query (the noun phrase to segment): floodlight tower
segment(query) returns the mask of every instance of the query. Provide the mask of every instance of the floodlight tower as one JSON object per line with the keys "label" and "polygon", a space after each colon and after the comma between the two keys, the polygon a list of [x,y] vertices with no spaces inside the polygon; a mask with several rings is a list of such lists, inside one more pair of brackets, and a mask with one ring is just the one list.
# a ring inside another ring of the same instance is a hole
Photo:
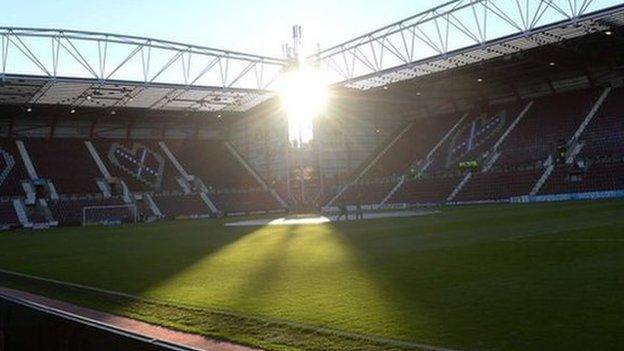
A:
{"label": "floodlight tower", "polygon": [[[286,151],[287,169],[287,174],[286,172],[288,194],[291,200],[297,204],[305,201],[305,182],[303,178],[303,157],[301,151],[301,134],[294,142],[289,134],[289,146]],[[299,24],[292,27],[292,46],[287,43],[283,45],[284,57],[289,61],[289,65],[285,69],[288,71],[295,71],[299,69],[300,65],[300,53],[302,42],[302,28]],[[293,184],[291,181],[291,175],[296,175],[294,180],[299,180],[299,201],[296,200],[297,198],[294,193]],[[293,153],[296,153],[296,160],[293,160]]]}
{"label": "floodlight tower", "polygon": [[287,65],[286,70],[290,70],[295,69],[298,67],[300,60],[300,54],[302,43],[302,27],[299,25],[294,25],[292,28],[292,45],[288,43],[283,44],[282,48],[284,58],[290,61],[290,65]]}
{"label": "floodlight tower", "polygon": [[[290,143],[286,149],[287,170],[286,174],[287,188],[290,199],[302,208],[312,200],[320,196],[312,195],[316,190],[320,191],[316,185],[315,179],[315,175],[319,170],[315,161],[317,158],[316,147],[314,141],[309,139],[308,131],[304,132],[300,125],[300,128],[289,129],[289,132],[296,130],[297,135],[289,135]],[[302,77],[309,78],[303,51],[302,28],[299,24],[292,27],[292,45],[286,44],[283,46],[285,58],[289,61],[289,65],[285,69],[294,77],[302,80]],[[297,81],[292,87],[304,90],[307,85],[314,86],[314,82],[305,82]],[[292,117],[293,116],[289,116],[289,124]],[[300,102],[305,104],[305,99]],[[292,94],[292,92],[286,92],[286,94]],[[301,113],[301,109],[295,111]],[[308,98],[312,99],[313,95]]]}
{"label": "floodlight tower", "polygon": [[302,27],[299,25],[294,25],[292,29],[293,35],[294,53],[294,57],[298,62],[300,58],[300,53],[302,41]]}

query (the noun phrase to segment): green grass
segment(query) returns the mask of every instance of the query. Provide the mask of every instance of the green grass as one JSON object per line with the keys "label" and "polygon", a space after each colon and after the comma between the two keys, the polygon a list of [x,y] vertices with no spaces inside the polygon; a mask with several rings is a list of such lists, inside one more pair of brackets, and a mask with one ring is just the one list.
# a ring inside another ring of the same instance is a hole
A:
{"label": "green grass", "polygon": [[[277,350],[416,350],[416,346],[339,333],[343,332],[467,350],[549,350],[622,349],[624,340],[624,201],[529,205],[487,206],[442,209],[440,214],[423,217],[388,219],[327,225],[251,228],[224,227],[221,220],[192,221],[113,228],[74,228],[37,232],[0,233],[0,268],[139,296],[148,300],[125,298],[0,275],[0,285],[20,288],[103,310],[179,329]],[[322,327],[330,330],[316,330],[309,327]]]}

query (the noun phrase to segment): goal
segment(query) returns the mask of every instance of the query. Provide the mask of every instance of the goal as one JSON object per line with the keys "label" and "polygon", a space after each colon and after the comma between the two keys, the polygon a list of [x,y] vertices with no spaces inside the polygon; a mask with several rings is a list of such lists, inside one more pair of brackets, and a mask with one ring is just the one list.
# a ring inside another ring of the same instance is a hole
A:
{"label": "goal", "polygon": [[87,206],[82,208],[82,226],[97,225],[113,225],[125,223],[137,223],[138,217],[138,213],[136,205],[130,204],[125,205],[116,205],[94,206]]}

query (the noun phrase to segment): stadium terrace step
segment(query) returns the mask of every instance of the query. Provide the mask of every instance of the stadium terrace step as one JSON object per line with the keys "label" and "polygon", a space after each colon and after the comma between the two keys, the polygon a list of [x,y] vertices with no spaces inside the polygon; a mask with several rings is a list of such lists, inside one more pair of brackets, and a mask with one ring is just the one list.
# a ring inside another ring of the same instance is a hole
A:
{"label": "stadium terrace step", "polygon": [[442,175],[438,176],[428,176],[417,179],[407,179],[401,188],[388,200],[387,204],[414,204],[423,205],[444,203],[463,178],[459,175]]}
{"label": "stadium terrace step", "polygon": [[161,218],[165,216],[164,215],[154,201],[151,195],[149,194],[145,194],[144,197],[145,198],[148,205],[152,212],[157,218]]}
{"label": "stadium terrace step", "polygon": [[369,181],[367,182],[363,181],[360,183],[355,183],[350,185],[342,195],[335,203],[341,205],[355,205],[359,203],[362,205],[378,205],[389,192],[395,187],[396,183],[395,181]]}
{"label": "stadium terrace step", "polygon": [[218,209],[225,214],[244,214],[268,212],[280,211],[285,209],[280,204],[276,202],[274,197],[269,191],[260,189],[254,190],[245,190],[222,192],[213,192],[208,194]]}
{"label": "stadium terrace step", "polygon": [[547,166],[544,171],[542,175],[532,189],[530,193],[530,195],[535,195],[539,193],[541,189],[548,179],[553,172],[555,167],[552,163],[551,165]]}
{"label": "stadium terrace step", "polygon": [[[54,201],[48,201],[48,206],[54,218],[58,220],[59,224],[69,226],[73,226],[82,225],[84,220],[84,209],[87,208],[113,206],[124,206],[126,204],[122,197],[102,198],[104,197],[86,197],[82,198],[64,198]],[[127,220],[130,218],[127,208],[118,207],[120,209],[114,209],[98,215],[94,220],[103,220],[107,217],[111,219],[120,219]]]}
{"label": "stadium terrace step", "polygon": [[169,140],[166,144],[167,147],[187,173],[187,175],[191,175],[200,179],[208,190],[238,189],[258,187],[258,181],[232,153],[223,142],[215,140]]}
{"label": "stadium terrace step", "polygon": [[22,221],[27,222],[25,218],[20,217],[24,214],[17,211],[21,208],[21,204],[14,204],[14,201],[20,201],[18,200],[13,201],[6,201],[0,202],[0,227],[2,230],[6,230],[17,227],[22,225]]}
{"label": "stadium terrace step", "polygon": [[513,122],[509,125],[507,129],[500,137],[497,141],[488,152],[489,157],[485,160],[484,165],[483,171],[489,171],[499,159],[502,153],[499,150],[500,147],[528,112],[534,104],[534,101],[530,101],[518,115]]}
{"label": "stadium terrace step", "polygon": [[15,141],[18,150],[26,169],[31,180],[39,179],[39,177],[34,166],[26,148],[22,140],[17,140]]}
{"label": "stadium terrace step", "polygon": [[165,142],[159,140],[158,144],[163,151],[164,153],[169,159],[174,166],[178,171],[181,176],[185,179],[189,179],[189,175],[187,172],[177,159],[174,154],[170,151]]}
{"label": "stadium terrace step", "polygon": [[523,118],[500,146],[501,155],[496,165],[502,167],[523,166],[539,166],[554,152],[557,145],[567,143],[591,110],[599,96],[600,90],[592,88],[553,95],[535,99],[534,104]]}
{"label": "stadium terrace step", "polygon": [[199,194],[169,195],[164,195],[156,194],[151,197],[164,217],[172,219],[179,218],[204,218],[213,217],[214,213],[204,202],[202,198]]}
{"label": "stadium terrace step", "polygon": [[603,91],[583,121],[575,132],[571,139],[570,144],[576,142],[583,133],[594,117],[595,117],[605,101],[608,97],[612,90],[612,87],[606,87]]}
{"label": "stadium terrace step", "polygon": [[[80,139],[45,139],[29,138],[23,140],[24,145],[28,152],[39,177],[50,180],[51,189],[52,187],[57,194],[81,194],[94,193],[98,192],[98,187],[95,179],[102,177],[96,163],[90,154],[88,149],[85,145],[85,141]],[[60,163],[65,167],[58,167]]]}
{"label": "stadium terrace step", "polygon": [[620,155],[624,153],[624,123],[622,120],[622,111],[624,111],[624,88],[617,88],[612,90],[601,106],[595,117],[590,122],[579,136],[579,142],[583,144],[582,148],[577,156],[582,159],[606,156]]}
{"label": "stadium terrace step", "polygon": [[[116,140],[107,141],[99,140],[90,142],[93,147],[92,155],[95,160],[99,159],[101,163],[100,170],[103,176],[108,180],[113,179],[121,180],[127,185],[129,192],[144,192],[170,190],[171,191],[180,189],[175,180],[175,173],[170,173],[169,169],[162,156],[152,151],[154,148],[152,144],[146,141],[131,141],[131,142]],[[108,172],[108,176],[104,175]]]}
{"label": "stadium terrace step", "polygon": [[164,175],[164,159],[158,154],[152,151],[150,148],[139,143],[133,143],[132,147],[128,148],[119,143],[113,143],[109,149],[108,158],[111,163],[121,169],[128,175],[152,189],[161,189]]}
{"label": "stadium terrace step", "polygon": [[93,145],[90,141],[85,141],[85,145],[93,159],[96,163],[100,171],[102,176],[107,179],[111,177],[110,173],[106,167],[104,163],[100,157],[97,151]]}
{"label": "stadium terrace step", "polygon": [[268,186],[264,180],[244,159],[232,145],[226,141],[224,143],[227,149],[256,180],[263,188],[268,191],[275,200],[284,208],[288,208],[288,204],[284,201],[276,191]]}
{"label": "stadium terrace step", "polygon": [[25,196],[26,194],[22,185],[22,180],[29,180],[30,178],[21,157],[14,139],[0,139],[0,148],[2,151],[2,156],[0,159],[2,170],[2,182],[0,182],[0,197],[8,198],[18,196]]}
{"label": "stadium terrace step", "polygon": [[[420,177],[430,165],[433,157],[439,149],[462,124],[468,118],[468,113],[459,114],[454,113],[430,118],[414,121],[394,139],[374,158],[372,163],[352,182],[343,187],[325,207],[333,203],[345,203],[354,204],[358,200],[352,196],[359,193],[358,179],[363,179],[362,183],[377,183],[381,180],[390,178],[393,185],[388,185],[381,189],[377,186],[366,198],[366,203],[380,204],[392,197],[389,193],[393,190],[395,185],[400,182],[400,177],[407,172],[416,161],[420,160],[421,167],[416,171]],[[427,129],[427,133],[422,132]]]}
{"label": "stadium terrace step", "polygon": [[457,186],[451,193],[447,199],[449,202],[454,200],[456,196],[460,193],[463,188],[469,181],[472,177],[473,176],[473,172],[468,172]]}
{"label": "stadium terrace step", "polygon": [[[399,190],[404,183],[406,178],[405,176],[402,176],[397,183],[390,191],[386,196],[379,204],[380,207],[386,204],[391,197]],[[419,176],[421,175],[420,173]]]}
{"label": "stadium terrace step", "polygon": [[212,212],[212,213],[216,215],[220,213],[220,211],[219,210],[206,192],[201,192],[199,195],[204,202]]}
{"label": "stadium terrace step", "polygon": [[624,158],[617,162],[594,162],[587,165],[585,169],[580,169],[574,166],[566,165],[559,165],[553,168],[551,176],[539,190],[538,194],[584,193],[585,192],[615,190],[624,189]]}
{"label": "stadium terrace step", "polygon": [[497,201],[502,200],[508,200],[513,197],[525,195],[529,194],[543,171],[539,170],[497,170],[489,172],[477,172],[473,174],[470,180],[461,190],[453,200],[460,202],[491,200]]}
{"label": "stadium terrace step", "polygon": [[[468,117],[470,113],[465,113],[453,126],[451,129],[446,132],[446,133],[428,153],[425,158],[420,160],[418,165],[414,168],[412,173],[415,173],[415,179],[420,179],[423,175],[426,172],[433,162],[433,158],[434,156],[441,146],[445,144],[446,142],[456,131],[464,122]],[[392,197],[396,192],[400,190],[405,181],[406,177],[405,175],[402,175],[397,183],[383,199],[378,206],[384,206]],[[404,171],[407,172],[408,170]]]}
{"label": "stadium terrace step", "polygon": [[326,203],[324,207],[328,207],[335,203],[351,185],[355,183],[361,178],[370,170],[375,166],[378,161],[388,153],[388,151],[392,149],[397,142],[402,139],[407,132],[413,129],[415,121],[406,125],[403,129],[400,129],[397,133],[362,169],[354,178],[340,189],[333,198],[332,198]]}
{"label": "stadium terrace step", "polygon": [[13,199],[12,204],[17,217],[21,226],[25,228],[29,228],[32,227],[32,223],[29,221],[25,204],[24,203],[21,199]]}
{"label": "stadium terrace step", "polygon": [[[362,165],[365,171],[357,181],[344,188],[336,203],[374,205],[410,204],[415,205],[456,202],[503,201],[526,195],[600,191],[621,188],[621,165],[624,146],[624,125],[621,118],[624,107],[624,87],[610,89],[585,89],[538,97],[529,102],[503,104],[489,109],[489,113],[457,112],[413,120],[409,127],[400,129],[373,164]],[[82,224],[84,207],[122,206],[122,214],[109,216],[131,221],[130,207],[160,217],[198,217],[278,211],[285,209],[277,191],[283,191],[283,179],[269,186],[231,145],[220,140],[183,140],[55,139],[25,138],[20,140],[0,139],[0,200],[13,204],[14,217],[6,211],[7,222],[28,227],[35,223],[59,221],[61,225]],[[315,179],[306,185],[304,197],[315,203],[324,194],[337,194],[339,179],[331,178]],[[572,162],[559,166],[552,155],[562,139],[574,142]],[[471,176],[463,175],[453,160],[460,156],[485,160],[482,171],[474,170]],[[50,214],[31,213],[29,208],[39,205],[45,199]],[[114,158],[100,156],[118,152]],[[295,197],[293,203],[303,202]],[[296,183],[292,188],[299,193]],[[65,167],[58,167],[60,161]]]}

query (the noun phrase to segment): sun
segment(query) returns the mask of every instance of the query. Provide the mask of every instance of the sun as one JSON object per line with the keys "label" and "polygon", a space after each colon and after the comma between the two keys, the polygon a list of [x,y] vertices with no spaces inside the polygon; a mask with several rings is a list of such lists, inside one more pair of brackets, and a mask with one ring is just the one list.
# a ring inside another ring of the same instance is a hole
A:
{"label": "sun", "polygon": [[324,111],[327,102],[328,96],[327,86],[323,81],[321,73],[316,69],[301,63],[298,67],[287,72],[284,76],[279,88],[280,97],[282,106],[287,115],[289,130],[289,139],[292,141],[296,140],[300,144],[309,142],[313,137],[313,120]]}

